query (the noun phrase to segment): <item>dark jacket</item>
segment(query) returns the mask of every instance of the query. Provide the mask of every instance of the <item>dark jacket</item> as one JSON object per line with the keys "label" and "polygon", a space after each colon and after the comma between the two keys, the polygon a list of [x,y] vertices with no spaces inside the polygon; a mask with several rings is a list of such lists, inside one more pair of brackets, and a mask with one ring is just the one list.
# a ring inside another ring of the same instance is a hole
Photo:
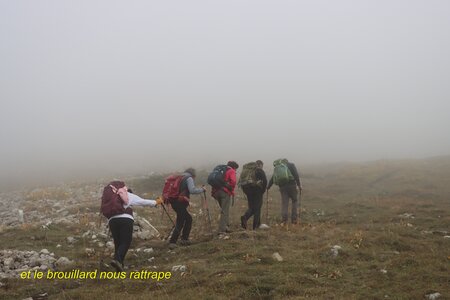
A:
{"label": "dark jacket", "polygon": [[[289,162],[288,161],[287,166],[294,178],[295,179],[281,186],[284,186],[296,184],[298,187],[302,187],[299,175],[296,167],[294,163]],[[270,189],[273,184],[273,176],[272,176],[269,182],[267,189]]]}

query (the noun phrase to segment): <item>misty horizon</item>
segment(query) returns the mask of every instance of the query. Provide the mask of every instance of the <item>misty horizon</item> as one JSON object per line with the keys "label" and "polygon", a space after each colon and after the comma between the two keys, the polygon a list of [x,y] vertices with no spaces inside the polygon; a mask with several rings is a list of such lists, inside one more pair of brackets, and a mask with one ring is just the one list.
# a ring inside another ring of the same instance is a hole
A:
{"label": "misty horizon", "polygon": [[62,2],[0,1],[0,96],[3,114],[0,123],[0,179],[7,180],[35,177],[63,177],[72,174],[98,175],[171,171],[235,160],[241,164],[261,158],[268,168],[275,159],[285,157],[298,165],[343,162],[359,162],[386,159],[412,159],[450,155],[450,86],[450,3],[441,1],[415,1],[324,1],[318,2],[230,1],[213,4],[205,0],[175,3],[89,1],[77,3]]}

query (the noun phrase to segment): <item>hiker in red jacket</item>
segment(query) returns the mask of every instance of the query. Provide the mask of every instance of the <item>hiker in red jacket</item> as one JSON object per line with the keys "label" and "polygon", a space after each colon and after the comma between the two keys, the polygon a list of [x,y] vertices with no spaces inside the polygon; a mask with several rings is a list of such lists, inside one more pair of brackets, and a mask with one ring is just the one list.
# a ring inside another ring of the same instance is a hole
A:
{"label": "hiker in red jacket", "polygon": [[219,223],[219,227],[218,232],[219,234],[231,232],[229,228],[229,212],[231,204],[231,197],[233,197],[236,184],[236,171],[240,166],[234,161],[229,161],[227,164],[227,169],[224,175],[224,179],[225,185],[219,189],[213,188],[212,191],[212,195],[218,202],[221,208],[221,213]]}

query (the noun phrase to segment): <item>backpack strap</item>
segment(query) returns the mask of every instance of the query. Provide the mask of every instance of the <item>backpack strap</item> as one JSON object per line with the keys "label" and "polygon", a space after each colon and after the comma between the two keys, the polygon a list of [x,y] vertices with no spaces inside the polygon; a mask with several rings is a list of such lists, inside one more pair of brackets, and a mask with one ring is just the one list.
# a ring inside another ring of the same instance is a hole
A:
{"label": "backpack strap", "polygon": [[[185,177],[184,175],[180,182],[180,197],[185,197],[186,193],[187,194],[189,193],[185,190],[189,191],[188,188],[187,181],[189,177],[192,177],[192,175],[186,175]],[[183,183],[185,186],[184,190],[183,188]]]}
{"label": "backpack strap", "polygon": [[128,188],[125,186],[121,188],[117,189],[117,188],[110,184],[111,185],[109,185],[114,193],[119,195],[122,201],[127,205],[129,204],[128,192]]}

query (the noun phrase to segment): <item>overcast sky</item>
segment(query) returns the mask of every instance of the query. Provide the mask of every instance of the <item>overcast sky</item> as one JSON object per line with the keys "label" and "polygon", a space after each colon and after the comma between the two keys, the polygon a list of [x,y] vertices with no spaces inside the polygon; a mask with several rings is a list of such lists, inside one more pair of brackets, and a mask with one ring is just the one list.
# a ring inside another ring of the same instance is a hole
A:
{"label": "overcast sky", "polygon": [[262,159],[268,162],[280,157],[286,157],[300,164],[325,162],[428,157],[450,154],[450,1],[378,1],[266,1],[262,0],[216,1],[16,1],[0,0],[0,97],[1,105],[0,132],[0,171],[2,176],[24,176],[34,170],[47,175],[55,172],[68,173],[83,170],[102,173],[111,170],[147,171],[195,166],[234,159],[240,162]]}

